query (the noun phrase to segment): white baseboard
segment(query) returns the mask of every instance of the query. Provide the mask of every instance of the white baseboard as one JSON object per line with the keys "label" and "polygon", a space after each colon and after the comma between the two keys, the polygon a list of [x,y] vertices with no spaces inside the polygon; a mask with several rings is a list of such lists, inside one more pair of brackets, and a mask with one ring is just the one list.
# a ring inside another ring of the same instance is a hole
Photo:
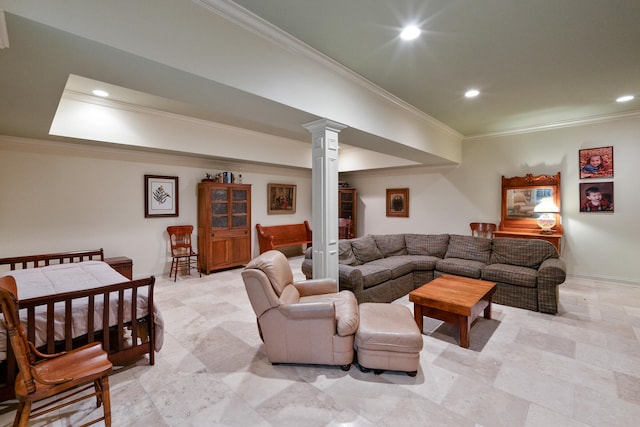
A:
{"label": "white baseboard", "polygon": [[627,285],[632,286],[640,286],[640,279],[636,279],[620,277],[613,276],[591,275],[585,275],[573,274],[571,275],[567,275],[568,278],[584,279],[591,280],[599,282],[607,282],[611,283]]}

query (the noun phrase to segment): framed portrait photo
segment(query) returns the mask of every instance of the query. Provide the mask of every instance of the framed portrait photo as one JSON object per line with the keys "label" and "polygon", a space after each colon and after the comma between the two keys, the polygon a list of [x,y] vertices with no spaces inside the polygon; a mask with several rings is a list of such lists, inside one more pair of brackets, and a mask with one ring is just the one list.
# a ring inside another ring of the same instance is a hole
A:
{"label": "framed portrait photo", "polygon": [[614,212],[614,187],[613,182],[587,182],[579,184],[580,194],[580,212]]}
{"label": "framed portrait photo", "polygon": [[267,191],[268,205],[268,214],[294,214],[296,211],[296,185],[288,184],[268,184]]}
{"label": "framed portrait photo", "polygon": [[609,147],[604,147],[584,149],[579,150],[579,157],[580,179],[613,177],[614,173],[613,150],[613,146],[607,146]]}
{"label": "framed portrait photo", "polygon": [[386,189],[386,217],[409,217],[409,188],[399,188],[395,189]]}
{"label": "framed portrait photo", "polygon": [[145,218],[162,217],[175,217],[179,216],[178,183],[178,177],[153,175],[144,175],[145,187]]}

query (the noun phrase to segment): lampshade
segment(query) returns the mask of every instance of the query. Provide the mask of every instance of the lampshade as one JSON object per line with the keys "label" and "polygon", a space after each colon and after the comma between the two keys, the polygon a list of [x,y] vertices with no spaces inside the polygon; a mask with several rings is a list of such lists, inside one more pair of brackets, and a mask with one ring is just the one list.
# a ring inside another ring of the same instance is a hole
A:
{"label": "lampshade", "polygon": [[556,218],[555,214],[559,212],[559,208],[553,201],[552,197],[548,197],[540,200],[539,204],[535,206],[534,211],[535,212],[540,214],[537,220],[537,224],[541,229],[541,233],[546,234],[552,234],[552,229],[556,224]]}

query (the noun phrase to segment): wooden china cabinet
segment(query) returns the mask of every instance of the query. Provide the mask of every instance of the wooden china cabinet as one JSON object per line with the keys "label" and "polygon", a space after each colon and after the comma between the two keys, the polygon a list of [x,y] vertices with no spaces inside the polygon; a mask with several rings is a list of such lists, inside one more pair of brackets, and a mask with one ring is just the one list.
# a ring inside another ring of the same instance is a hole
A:
{"label": "wooden china cabinet", "polygon": [[350,235],[357,238],[357,190],[354,188],[339,188],[338,191],[339,196],[338,205],[338,218],[351,219],[350,226]]}
{"label": "wooden china cabinet", "polygon": [[251,260],[251,185],[245,184],[229,184],[213,182],[200,182],[198,186],[198,250],[200,258],[200,270],[208,275],[211,271],[244,265]]}

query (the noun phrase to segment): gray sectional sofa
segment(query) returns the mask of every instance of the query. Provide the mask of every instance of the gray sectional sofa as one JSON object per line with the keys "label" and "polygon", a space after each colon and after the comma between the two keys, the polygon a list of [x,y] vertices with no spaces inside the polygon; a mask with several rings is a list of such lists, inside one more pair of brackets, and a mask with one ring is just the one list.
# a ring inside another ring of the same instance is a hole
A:
{"label": "gray sectional sofa", "polygon": [[[553,245],[543,240],[512,238],[497,238],[491,239],[451,234],[394,234],[390,235],[369,235],[339,242],[339,290],[351,290],[359,302],[390,302],[444,274],[456,275],[496,282],[498,287],[493,299],[495,303],[553,314],[557,313],[558,292],[556,288],[566,280],[566,267]],[[302,271],[308,279],[312,277],[312,248],[308,248],[302,264]]]}

